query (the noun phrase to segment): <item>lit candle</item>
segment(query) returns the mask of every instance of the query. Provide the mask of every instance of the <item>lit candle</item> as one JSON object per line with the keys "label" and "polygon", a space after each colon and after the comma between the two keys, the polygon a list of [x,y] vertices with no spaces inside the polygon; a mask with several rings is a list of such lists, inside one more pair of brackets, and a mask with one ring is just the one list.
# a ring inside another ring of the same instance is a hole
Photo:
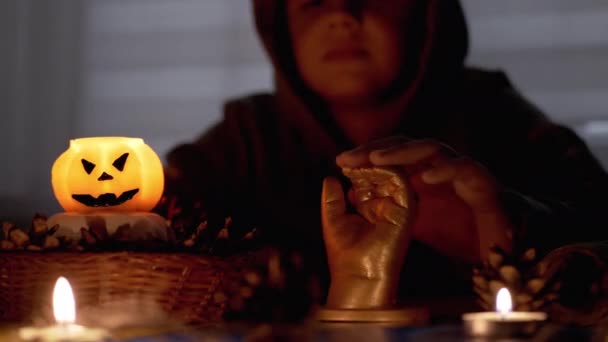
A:
{"label": "lit candle", "polygon": [[66,278],[60,277],[56,283],[53,294],[53,313],[57,324],[51,326],[38,328],[34,327],[27,327],[19,330],[19,335],[22,340],[27,341],[46,341],[50,342],[55,341],[59,342],[74,341],[82,342],[105,341],[110,339],[110,335],[104,329],[90,328],[75,324],[76,317],[75,302],[72,290],[70,285]]}
{"label": "lit candle", "polygon": [[506,288],[502,288],[497,294],[496,299],[496,312],[487,312],[467,313],[462,316],[466,333],[471,336],[480,337],[504,337],[531,336],[536,332],[540,324],[548,318],[545,312],[522,312],[512,311],[512,301],[510,293]]}

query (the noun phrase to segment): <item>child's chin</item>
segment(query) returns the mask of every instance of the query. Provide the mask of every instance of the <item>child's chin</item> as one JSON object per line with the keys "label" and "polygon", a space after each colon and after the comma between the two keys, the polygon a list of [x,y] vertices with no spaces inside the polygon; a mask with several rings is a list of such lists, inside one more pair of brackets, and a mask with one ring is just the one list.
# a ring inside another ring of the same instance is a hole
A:
{"label": "child's chin", "polygon": [[370,89],[369,85],[348,85],[350,86],[337,87],[326,93],[324,97],[330,102],[335,103],[342,103],[346,104],[351,103],[364,103],[372,100],[377,92],[373,90],[375,89]]}

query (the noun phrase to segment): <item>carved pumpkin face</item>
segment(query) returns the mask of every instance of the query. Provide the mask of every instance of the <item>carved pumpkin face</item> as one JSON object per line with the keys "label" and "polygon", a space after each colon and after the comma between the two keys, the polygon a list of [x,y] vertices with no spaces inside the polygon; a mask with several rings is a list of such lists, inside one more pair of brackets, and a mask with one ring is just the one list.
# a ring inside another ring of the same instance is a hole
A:
{"label": "carved pumpkin face", "polygon": [[111,211],[150,211],[158,202],[162,195],[164,184],[163,166],[158,156],[142,139],[121,137],[96,137],[71,140],[69,149],[64,152],[55,162],[52,168],[52,184],[55,197],[66,212],[88,212],[104,210]]}

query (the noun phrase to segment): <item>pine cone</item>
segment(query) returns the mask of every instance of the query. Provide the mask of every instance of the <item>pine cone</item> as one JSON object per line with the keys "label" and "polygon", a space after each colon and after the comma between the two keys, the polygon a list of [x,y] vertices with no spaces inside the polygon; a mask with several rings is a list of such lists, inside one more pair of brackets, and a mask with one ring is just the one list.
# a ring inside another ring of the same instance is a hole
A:
{"label": "pine cone", "polygon": [[549,253],[542,261],[545,278],[560,279],[560,285],[558,291],[559,299],[550,308],[549,313],[557,323],[582,326],[593,326],[606,320],[608,316],[608,272],[605,260],[608,260],[608,244],[604,243],[574,244],[561,247]]}
{"label": "pine cone", "polygon": [[493,247],[489,253],[488,261],[482,267],[474,269],[473,276],[474,290],[478,297],[479,304],[485,309],[491,311],[495,310],[495,301],[497,292],[505,286],[511,294],[513,302],[513,309],[518,311],[545,310],[547,306],[558,298],[557,291],[560,285],[556,280],[544,278],[543,263],[538,263],[536,250],[532,248],[519,255],[510,255],[498,247]]}

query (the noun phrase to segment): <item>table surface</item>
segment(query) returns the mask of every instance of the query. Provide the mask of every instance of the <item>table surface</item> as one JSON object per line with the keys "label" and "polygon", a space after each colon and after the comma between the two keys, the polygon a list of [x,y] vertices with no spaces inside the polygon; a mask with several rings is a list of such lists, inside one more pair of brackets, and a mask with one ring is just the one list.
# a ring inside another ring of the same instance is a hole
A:
{"label": "table surface", "polygon": [[[182,327],[165,329],[153,328],[143,328],[127,329],[114,333],[115,339],[111,341],[134,342],[178,342],[205,341],[315,341],[349,342],[368,341],[388,342],[397,341],[417,341],[474,342],[489,341],[489,339],[469,338],[465,336],[460,325],[441,325],[418,328],[394,327],[379,326],[372,324],[309,324],[294,326],[280,326],[262,325],[245,327],[241,326],[227,326],[222,328],[206,329],[197,329]],[[603,342],[607,340],[602,329],[569,329],[547,325],[532,338],[524,339],[504,339],[500,341],[518,342],[523,341],[552,341]],[[17,333],[18,325],[0,325],[0,341],[19,341]]]}

